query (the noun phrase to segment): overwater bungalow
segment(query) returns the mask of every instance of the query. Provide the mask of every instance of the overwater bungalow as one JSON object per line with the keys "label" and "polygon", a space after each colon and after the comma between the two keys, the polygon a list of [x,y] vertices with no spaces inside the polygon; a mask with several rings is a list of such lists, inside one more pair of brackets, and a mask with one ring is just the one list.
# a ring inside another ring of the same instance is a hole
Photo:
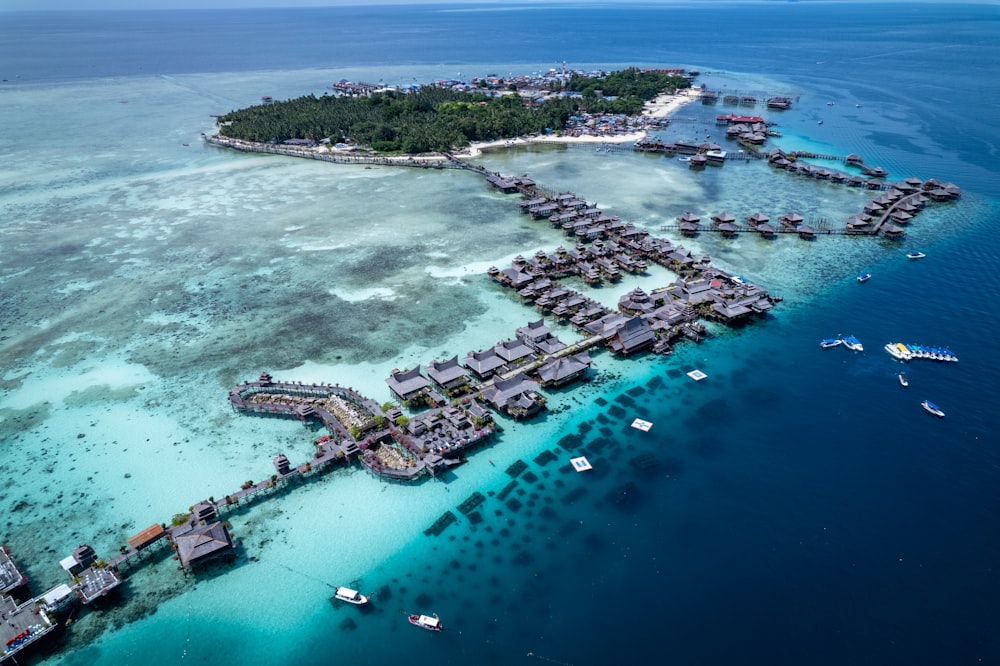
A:
{"label": "overwater bungalow", "polygon": [[556,387],[565,385],[583,377],[593,363],[587,351],[583,351],[575,354],[549,360],[536,371],[543,387]]}
{"label": "overwater bungalow", "polygon": [[756,228],[760,224],[766,223],[770,221],[770,217],[760,212],[755,212],[744,219],[750,227]]}
{"label": "overwater bungalow", "polygon": [[538,341],[543,339],[551,335],[551,330],[544,322],[544,318],[530,322],[524,326],[518,327],[514,334],[528,345],[534,347]]}
{"label": "overwater bungalow", "polygon": [[780,110],[788,110],[791,106],[791,100],[787,97],[775,96],[767,99],[766,104],[769,109]]}
{"label": "overwater bungalow", "polygon": [[496,344],[494,348],[496,355],[504,361],[507,366],[512,367],[523,363],[534,357],[534,351],[522,339],[515,337],[513,340],[501,341]]}
{"label": "overwater bungalow", "polygon": [[761,235],[761,236],[767,239],[774,239],[776,236],[776,231],[774,227],[769,223],[759,223],[755,228]]}
{"label": "overwater bungalow", "polygon": [[618,309],[622,312],[631,315],[639,315],[651,312],[655,309],[654,303],[648,294],[640,287],[636,288],[622,296],[618,302]]}
{"label": "overwater bungalow", "polygon": [[738,229],[735,224],[730,223],[726,222],[718,225],[718,229],[723,237],[731,238],[736,236]]}
{"label": "overwater bungalow", "polygon": [[804,222],[803,216],[795,212],[788,212],[779,217],[779,220],[785,227],[792,228],[796,227]]}
{"label": "overwater bungalow", "polygon": [[535,276],[530,273],[523,270],[521,268],[512,266],[502,270],[498,274],[495,279],[505,285],[517,290],[522,289],[535,280]]}
{"label": "overwater bungalow", "polygon": [[856,214],[849,217],[846,222],[846,228],[850,231],[856,231],[860,232],[870,230],[872,222],[872,216],[865,214]]}
{"label": "overwater bungalow", "polygon": [[814,239],[816,234],[816,229],[810,225],[802,224],[795,228],[801,238],[808,240]]}
{"label": "overwater bungalow", "polygon": [[497,355],[494,348],[490,348],[482,351],[471,351],[462,360],[462,364],[472,372],[475,377],[481,381],[488,379],[499,369],[505,365],[505,361]]}
{"label": "overwater bungalow", "polygon": [[881,226],[880,231],[881,234],[889,238],[899,239],[906,233],[903,228],[894,224],[888,223]]}
{"label": "overwater bungalow", "polygon": [[607,257],[600,257],[595,260],[595,265],[601,272],[604,277],[613,282],[619,280],[621,277],[621,272],[619,268],[619,264],[616,264],[617,258],[617,254],[615,260]]}
{"label": "overwater bungalow", "polygon": [[609,348],[614,352],[625,356],[645,350],[651,347],[655,341],[655,335],[648,321],[642,317],[630,317],[624,320],[623,325],[618,327],[608,341]]}
{"label": "overwater bungalow", "polygon": [[593,302],[588,302],[588,304],[582,307],[570,320],[573,325],[582,328],[591,322],[608,314],[608,310],[605,307]]}
{"label": "overwater bungalow", "polygon": [[469,384],[469,376],[467,371],[459,364],[457,354],[451,358],[441,362],[434,360],[426,367],[427,376],[446,392],[456,392]]}
{"label": "overwater bungalow", "polygon": [[528,213],[529,209],[544,205],[544,204],[548,203],[548,199],[541,197],[536,197],[523,200],[518,204],[521,213]]}
{"label": "overwater bungalow", "polygon": [[204,563],[226,554],[231,554],[235,547],[230,533],[223,522],[214,522],[206,525],[196,525],[182,534],[176,535],[173,540],[181,568],[187,569]]}
{"label": "overwater bungalow", "polygon": [[421,374],[419,366],[415,366],[413,369],[405,370],[393,369],[391,375],[385,381],[392,392],[401,400],[405,402],[414,398],[425,390],[431,383]]}
{"label": "overwater bungalow", "polygon": [[497,411],[519,419],[527,418],[536,414],[544,407],[545,401],[537,392],[539,383],[529,379],[521,372],[507,379],[497,379],[491,384],[482,389],[481,396],[491,407]]}
{"label": "overwater bungalow", "polygon": [[730,224],[735,222],[735,217],[731,214],[727,212],[721,212],[723,213],[718,213],[712,216],[711,221],[716,225],[720,225],[724,223],[730,223]]}

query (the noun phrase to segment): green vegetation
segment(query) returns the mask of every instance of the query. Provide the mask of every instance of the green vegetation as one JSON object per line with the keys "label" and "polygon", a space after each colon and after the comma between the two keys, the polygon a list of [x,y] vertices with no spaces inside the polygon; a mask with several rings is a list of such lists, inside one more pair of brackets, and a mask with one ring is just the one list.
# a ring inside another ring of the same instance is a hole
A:
{"label": "green vegetation", "polygon": [[171,521],[172,525],[177,526],[184,524],[190,517],[190,513],[178,513],[173,516]]}
{"label": "green vegetation", "polygon": [[569,89],[583,93],[583,98],[555,98],[536,104],[515,94],[494,97],[478,92],[458,92],[426,86],[412,93],[384,92],[361,98],[309,95],[285,101],[249,107],[220,116],[217,120],[221,136],[257,142],[280,142],[291,139],[303,139],[315,141],[354,142],[382,153],[418,153],[449,150],[472,141],[503,139],[564,128],[570,117],[581,112],[635,115],[641,112],[643,103],[663,91],[672,92],[690,85],[687,79],[656,72],[642,72],[637,69],[629,69],[594,78],[574,76],[569,82]]}
{"label": "green vegetation", "polygon": [[585,100],[594,97],[599,90],[604,97],[617,97],[631,100],[650,101],[663,92],[674,93],[679,89],[690,87],[690,82],[684,77],[669,75],[663,72],[649,71],[643,72],[635,67],[610,73],[601,77],[584,77],[577,75],[571,77],[567,84],[567,89],[582,93]]}

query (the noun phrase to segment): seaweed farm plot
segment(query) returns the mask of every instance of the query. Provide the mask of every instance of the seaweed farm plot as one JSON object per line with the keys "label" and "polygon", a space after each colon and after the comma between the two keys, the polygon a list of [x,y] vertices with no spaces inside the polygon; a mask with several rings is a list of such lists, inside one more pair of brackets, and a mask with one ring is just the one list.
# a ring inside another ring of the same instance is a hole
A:
{"label": "seaweed farm plot", "polygon": [[[571,566],[574,576],[589,575],[589,555],[611,549],[615,526],[635,523],[634,512],[656,509],[651,500],[663,491],[663,480],[681,467],[652,452],[653,443],[611,440],[594,458],[595,465],[607,470],[603,476],[574,474],[569,464],[570,450],[554,445],[531,459],[515,462],[516,478],[505,481],[507,474],[494,476],[493,486],[471,495],[448,511],[426,532],[429,538],[383,566],[392,575],[396,593],[385,610],[389,615],[423,603],[450,617],[456,628],[482,629],[474,625],[481,622],[490,633],[531,631],[519,624],[518,611],[525,597],[564,597],[573,576],[567,577],[567,566]],[[589,436],[599,433],[592,422],[581,422],[575,429]],[[499,614],[503,614],[503,628],[491,626]],[[440,566],[425,567],[424,562],[438,562]],[[462,585],[449,585],[447,581],[461,581]]]}

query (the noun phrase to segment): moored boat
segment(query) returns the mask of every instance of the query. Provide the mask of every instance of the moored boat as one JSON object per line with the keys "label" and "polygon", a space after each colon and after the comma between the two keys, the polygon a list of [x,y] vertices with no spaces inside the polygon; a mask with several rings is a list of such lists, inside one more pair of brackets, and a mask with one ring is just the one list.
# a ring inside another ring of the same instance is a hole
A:
{"label": "moored boat", "polygon": [[844,342],[840,339],[836,338],[830,339],[825,339],[820,342],[820,346],[825,349],[835,347],[840,345]]}
{"label": "moored boat", "polygon": [[360,594],[358,591],[345,587],[337,587],[335,593],[334,597],[338,600],[353,604],[360,605],[368,603],[371,597]]}
{"label": "moored boat", "polygon": [[867,281],[871,278],[871,274],[869,273],[862,273],[857,276],[857,280],[859,283],[863,283]]}
{"label": "moored boat", "polygon": [[905,387],[909,387],[909,383],[905,373],[901,371],[898,375],[899,383],[900,381],[901,386]]}
{"label": "moored boat", "polygon": [[897,359],[908,361],[912,359],[922,359],[949,362],[959,362],[957,356],[948,348],[927,347],[922,345],[908,344],[891,342],[885,345],[885,350]]}
{"label": "moored boat", "polygon": [[428,616],[420,614],[412,614],[408,615],[408,621],[412,624],[421,628],[432,631],[441,631],[443,627],[436,613],[431,616]]}
{"label": "moored boat", "polygon": [[843,345],[852,351],[861,352],[864,350],[862,343],[853,335],[841,338]]}
{"label": "moored boat", "polygon": [[920,251],[911,251],[906,254],[908,259],[914,260],[923,258],[927,255]]}
{"label": "moored boat", "polygon": [[891,355],[899,360],[908,361],[912,358],[912,354],[906,347],[900,343],[894,343],[890,342],[885,345],[885,350]]}
{"label": "moored boat", "polygon": [[925,411],[939,418],[943,418],[946,414],[936,405],[928,400],[921,401],[921,405]]}

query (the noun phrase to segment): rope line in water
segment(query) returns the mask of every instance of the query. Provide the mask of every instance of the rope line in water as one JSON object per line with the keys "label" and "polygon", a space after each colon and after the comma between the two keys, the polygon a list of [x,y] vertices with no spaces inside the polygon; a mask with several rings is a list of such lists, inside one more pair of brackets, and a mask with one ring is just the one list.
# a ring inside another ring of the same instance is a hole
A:
{"label": "rope line in water", "polygon": [[562,666],[574,666],[568,662],[561,661],[536,654],[532,652],[528,652],[526,656]]}

